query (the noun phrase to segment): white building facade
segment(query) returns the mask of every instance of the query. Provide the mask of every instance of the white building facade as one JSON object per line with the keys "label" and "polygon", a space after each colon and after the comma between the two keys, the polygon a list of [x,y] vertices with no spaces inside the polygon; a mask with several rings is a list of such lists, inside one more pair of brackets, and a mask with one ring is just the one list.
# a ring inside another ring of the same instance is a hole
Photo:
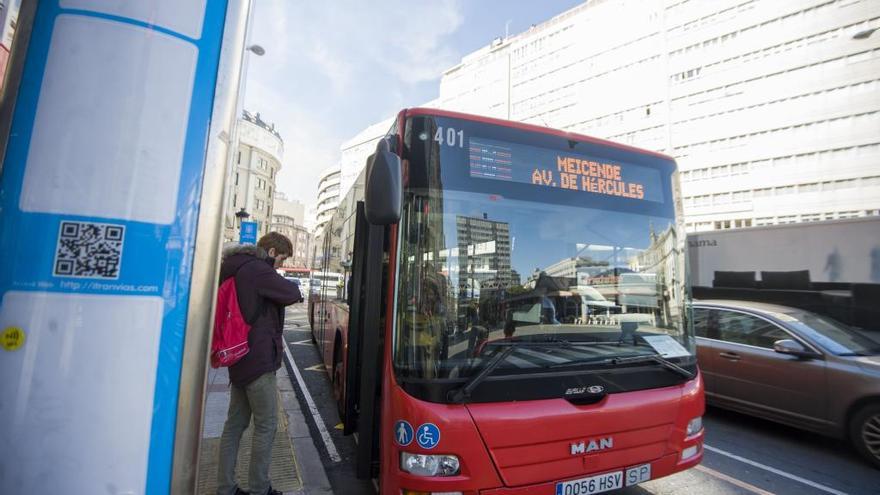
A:
{"label": "white building facade", "polygon": [[311,242],[311,234],[304,224],[305,220],[306,208],[302,202],[295,200],[289,200],[284,193],[276,192],[273,204],[273,212],[270,230],[281,233],[291,240],[293,248],[292,254],[284,263],[284,267],[297,268],[308,268]]}
{"label": "white building facade", "polygon": [[283,266],[290,268],[310,268],[311,243],[312,237],[309,231],[302,225],[297,223],[295,218],[289,215],[276,213],[273,216],[270,230],[280,233],[287,237],[292,242],[292,251],[291,256],[284,261]]}
{"label": "white building facade", "polygon": [[238,122],[238,147],[233,158],[233,169],[227,206],[224,218],[224,238],[226,242],[238,240],[242,212],[248,214],[247,221],[254,221],[258,223],[257,238],[271,231],[274,196],[276,189],[275,181],[281,166],[284,152],[282,139],[272,124],[263,121],[259,113],[253,114],[244,110],[242,117]]}
{"label": "white building facade", "polygon": [[286,216],[292,218],[295,224],[302,226],[305,224],[306,207],[301,201],[288,199],[284,192],[276,191],[273,203],[273,211],[274,215]]}
{"label": "white building facade", "polygon": [[340,190],[343,196],[349,191],[360,173],[366,167],[367,158],[375,152],[377,142],[388,133],[395,121],[396,115],[375,124],[371,125],[343,144],[340,149],[341,160],[341,175]]}
{"label": "white building facade", "polygon": [[316,207],[316,217],[315,234],[319,235],[328,221],[331,219],[340,201],[341,193],[341,168],[338,166],[333,166],[323,171],[319,179],[317,200]]}
{"label": "white building facade", "polygon": [[507,39],[499,39],[469,55],[442,76],[436,107],[555,127],[671,154],[679,163],[688,232],[853,217],[880,214],[880,33],[865,36],[880,25],[877,0],[600,0],[588,2]]}

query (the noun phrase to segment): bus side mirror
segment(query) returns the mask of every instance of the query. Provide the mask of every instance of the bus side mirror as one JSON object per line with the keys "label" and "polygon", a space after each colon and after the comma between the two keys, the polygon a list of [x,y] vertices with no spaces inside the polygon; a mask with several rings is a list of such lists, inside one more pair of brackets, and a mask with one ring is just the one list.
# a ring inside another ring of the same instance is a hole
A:
{"label": "bus side mirror", "polygon": [[369,223],[375,225],[387,225],[397,223],[401,216],[402,193],[401,159],[391,151],[391,142],[392,136],[386,136],[378,142],[376,152],[370,157],[367,167],[365,185],[365,214]]}

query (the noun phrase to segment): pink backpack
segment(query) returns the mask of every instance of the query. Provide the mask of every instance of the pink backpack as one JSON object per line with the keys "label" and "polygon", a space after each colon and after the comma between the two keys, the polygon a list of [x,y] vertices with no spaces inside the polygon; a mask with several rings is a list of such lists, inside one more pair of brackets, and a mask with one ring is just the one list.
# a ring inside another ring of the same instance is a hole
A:
{"label": "pink backpack", "polygon": [[239,306],[234,276],[227,279],[220,285],[217,296],[217,303],[211,351],[211,366],[214,368],[231,366],[236,363],[249,352],[248,335],[251,327],[244,319]]}

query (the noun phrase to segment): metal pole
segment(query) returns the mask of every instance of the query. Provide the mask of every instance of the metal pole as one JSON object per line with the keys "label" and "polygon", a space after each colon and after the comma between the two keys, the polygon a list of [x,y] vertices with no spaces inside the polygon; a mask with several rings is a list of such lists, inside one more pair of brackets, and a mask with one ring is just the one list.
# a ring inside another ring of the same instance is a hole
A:
{"label": "metal pole", "polygon": [[197,488],[201,430],[204,407],[208,357],[216,294],[221,244],[225,226],[224,195],[229,193],[223,182],[231,179],[228,170],[232,163],[231,157],[235,152],[235,144],[228,139],[231,130],[238,117],[237,111],[242,79],[242,68],[247,24],[251,9],[251,0],[231,0],[228,6],[223,36],[201,197],[190,290],[178,401],[172,469],[171,493],[196,493]]}

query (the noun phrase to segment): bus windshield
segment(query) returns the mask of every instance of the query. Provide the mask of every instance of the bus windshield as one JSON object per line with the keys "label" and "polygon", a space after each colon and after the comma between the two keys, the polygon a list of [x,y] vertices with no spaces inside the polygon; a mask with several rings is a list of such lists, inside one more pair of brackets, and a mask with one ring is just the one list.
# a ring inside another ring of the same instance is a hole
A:
{"label": "bus windshield", "polygon": [[466,378],[478,372],[500,349],[513,345],[517,348],[491,369],[494,375],[544,372],[548,370],[608,366],[609,358],[656,354],[693,369],[695,363],[694,339],[684,314],[688,296],[685,284],[683,238],[678,226],[674,200],[677,184],[674,164],[670,160],[601,143],[578,142],[555,135],[443,117],[423,116],[408,119],[404,140],[405,190],[399,237],[394,363],[398,376],[420,379]]}

